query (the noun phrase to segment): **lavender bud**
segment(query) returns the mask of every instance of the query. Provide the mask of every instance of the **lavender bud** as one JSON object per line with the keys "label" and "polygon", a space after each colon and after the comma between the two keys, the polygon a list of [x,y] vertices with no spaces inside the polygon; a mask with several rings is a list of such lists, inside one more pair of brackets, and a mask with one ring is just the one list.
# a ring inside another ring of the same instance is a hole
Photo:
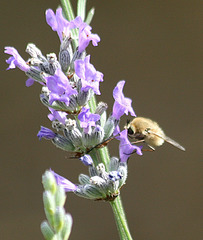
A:
{"label": "lavender bud", "polygon": [[49,191],[45,191],[43,194],[43,198],[44,208],[46,216],[46,218],[47,218],[50,225],[53,226],[54,221],[53,216],[55,212],[56,205],[55,204],[54,195]]}
{"label": "lavender bud", "polygon": [[58,185],[55,193],[55,202],[57,206],[59,206],[63,207],[63,204],[64,206],[66,200],[66,196],[64,188],[62,186]]}
{"label": "lavender bud", "polygon": [[79,91],[77,97],[77,102],[79,106],[83,106],[87,104],[87,103],[90,99],[90,94],[91,96],[90,91],[90,90],[86,91]]}
{"label": "lavender bud", "polygon": [[38,82],[43,83],[41,82],[45,83],[45,80],[43,79],[42,72],[39,70],[33,67],[29,67],[31,68],[26,72],[25,72],[27,76],[37,81]]}
{"label": "lavender bud", "polygon": [[65,215],[65,211],[63,207],[57,207],[54,215],[54,228],[56,231],[57,232],[58,232],[63,228]]}
{"label": "lavender bud", "polygon": [[50,191],[53,195],[56,191],[56,181],[54,176],[53,175],[50,171],[46,171],[43,175],[42,178],[42,182],[45,190]]}
{"label": "lavender bud", "polygon": [[61,233],[62,239],[68,239],[71,232],[72,225],[73,221],[71,216],[70,214],[66,214],[64,218],[64,222],[63,229],[62,228]]}
{"label": "lavender bud", "polygon": [[112,157],[109,164],[109,170],[112,171],[117,171],[120,163],[120,160],[116,157]]}
{"label": "lavender bud", "polygon": [[89,168],[89,173],[91,177],[96,176],[97,175],[97,171],[95,167],[91,166]]}
{"label": "lavender bud", "polygon": [[120,165],[119,169],[118,167],[118,172],[121,177],[120,181],[119,182],[119,188],[123,185],[124,185],[127,179],[128,172],[127,169],[127,165],[125,162],[125,165]]}
{"label": "lavender bud", "polygon": [[64,50],[60,50],[59,55],[59,61],[63,72],[66,72],[67,71],[70,64],[70,55],[67,49],[62,49]]}
{"label": "lavender bud", "polygon": [[80,184],[85,185],[86,184],[90,184],[90,177],[84,174],[80,174],[78,179],[80,183]]}
{"label": "lavender bud", "polygon": [[115,117],[110,116],[107,120],[104,126],[104,139],[106,139],[110,137],[110,135],[111,137],[114,131],[116,126],[117,126],[118,122],[119,121],[114,118]]}
{"label": "lavender bud", "polygon": [[106,195],[102,195],[104,194],[100,191],[99,190],[96,186],[87,184],[88,185],[84,185],[84,192],[88,198],[89,197],[91,199],[97,199],[102,198]]}
{"label": "lavender bud", "polygon": [[103,102],[99,102],[95,111],[95,114],[99,114],[100,116],[107,110],[108,106],[107,104]]}
{"label": "lavender bud", "polygon": [[35,44],[31,43],[30,42],[27,46],[25,51],[32,57],[40,60],[41,61],[46,61],[46,59],[42,54],[41,50],[38,48],[37,48]]}
{"label": "lavender bud", "polygon": [[64,134],[67,139],[76,147],[80,147],[82,146],[82,142],[81,137],[82,139],[82,135],[78,128],[75,127],[74,129],[70,130],[66,128],[64,130]]}
{"label": "lavender bud", "polygon": [[57,147],[65,151],[74,151],[75,149],[75,148],[70,139],[68,139],[58,134],[57,134],[52,141],[56,147]]}
{"label": "lavender bud", "polygon": [[76,98],[78,98],[74,95],[71,95],[69,99],[69,105],[67,106],[66,107],[68,111],[73,112],[77,109],[77,102]]}
{"label": "lavender bud", "polygon": [[56,69],[61,67],[59,62],[57,60],[56,54],[54,53],[49,53],[51,54],[47,54],[47,59],[49,64],[48,66],[49,70],[49,74],[52,75],[54,75],[55,71],[56,71]]}
{"label": "lavender bud", "polygon": [[41,231],[45,239],[54,239],[54,233],[50,226],[49,225],[47,221],[43,221],[41,224],[40,229],[41,227]]}

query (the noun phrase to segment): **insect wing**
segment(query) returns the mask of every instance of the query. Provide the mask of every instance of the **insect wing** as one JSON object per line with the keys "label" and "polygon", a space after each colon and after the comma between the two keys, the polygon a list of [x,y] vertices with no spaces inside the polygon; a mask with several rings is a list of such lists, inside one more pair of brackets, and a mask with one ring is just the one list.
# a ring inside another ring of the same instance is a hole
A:
{"label": "insect wing", "polygon": [[164,136],[164,137],[158,134],[153,132],[154,131],[149,130],[148,132],[151,134],[153,134],[158,137],[162,139],[168,143],[174,146],[175,147],[179,148],[180,150],[185,151],[185,148],[178,143],[174,140],[167,136]]}

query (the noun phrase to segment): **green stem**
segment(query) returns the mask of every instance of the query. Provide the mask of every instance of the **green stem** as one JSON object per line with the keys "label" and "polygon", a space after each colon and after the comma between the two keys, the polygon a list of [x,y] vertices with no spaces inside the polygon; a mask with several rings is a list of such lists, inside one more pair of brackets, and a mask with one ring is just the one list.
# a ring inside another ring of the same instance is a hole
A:
{"label": "green stem", "polygon": [[122,204],[120,196],[118,196],[114,201],[110,202],[110,204],[112,208],[114,215],[117,226],[117,227],[120,237],[121,240],[133,240],[133,238],[132,238],[128,227],[127,220],[125,216],[125,213]]}

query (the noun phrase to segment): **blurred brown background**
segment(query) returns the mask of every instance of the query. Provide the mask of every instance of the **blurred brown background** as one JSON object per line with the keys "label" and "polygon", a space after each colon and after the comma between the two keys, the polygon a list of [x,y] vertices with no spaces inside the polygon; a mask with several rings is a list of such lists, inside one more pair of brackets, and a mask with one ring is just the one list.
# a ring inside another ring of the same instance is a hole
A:
{"label": "blurred brown background", "polygon": [[[122,190],[122,196],[131,232],[135,240],[203,240],[202,174],[203,166],[202,152],[203,147],[202,134],[202,44],[203,5],[201,1],[168,1],[152,1],[148,0],[124,1],[109,1],[88,1],[88,9],[92,6],[96,6],[96,13],[92,24],[94,33],[98,33],[102,40],[96,48],[89,47],[88,52],[92,54],[91,61],[99,71],[104,72],[105,80],[101,85],[102,97],[97,98],[108,103],[110,113],[113,102],[112,91],[118,80],[126,79],[126,83],[124,91],[125,95],[133,99],[133,106],[136,114],[152,118],[160,123],[167,135],[176,140],[186,147],[187,151],[182,152],[167,144],[159,148],[154,153],[145,153],[143,157],[133,155],[129,162],[129,175],[126,186]],[[5,71],[7,67],[5,60],[8,56],[1,53],[1,161],[0,174],[1,178],[0,191],[0,239],[8,240],[13,239],[43,239],[39,227],[41,222],[45,217],[43,210],[41,177],[46,169],[51,168],[76,183],[79,172],[87,173],[87,169],[78,160],[69,160],[66,153],[57,149],[49,142],[44,140],[40,142],[36,135],[41,125],[50,127],[50,123],[47,118],[48,111],[39,101],[40,86],[36,84],[28,89],[25,85],[26,76],[19,70]],[[29,56],[24,52],[28,42],[33,42],[41,49],[44,54],[52,52],[58,53],[59,45],[58,37],[46,23],[44,13],[47,8],[56,9],[60,1],[53,0],[17,1],[12,0],[1,2],[1,50],[5,46],[14,46],[25,59]],[[73,216],[74,223],[70,239],[118,239],[116,227],[109,204],[104,202],[95,202],[79,198],[73,194],[68,194],[66,208]],[[115,140],[110,146],[112,155],[118,155],[118,144]],[[124,117],[122,126],[128,117]]]}

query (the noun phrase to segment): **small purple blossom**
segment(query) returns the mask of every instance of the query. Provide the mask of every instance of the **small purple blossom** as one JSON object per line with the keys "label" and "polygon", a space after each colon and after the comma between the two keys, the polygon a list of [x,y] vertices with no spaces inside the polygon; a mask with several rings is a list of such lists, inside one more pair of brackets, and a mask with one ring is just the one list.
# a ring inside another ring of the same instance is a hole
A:
{"label": "small purple blossom", "polygon": [[53,110],[54,109],[49,108],[49,109],[51,112],[52,113],[48,114],[48,118],[52,121],[57,120],[62,123],[65,124],[65,122],[67,118],[67,115],[69,115],[65,112]]}
{"label": "small purple blossom", "polygon": [[132,116],[136,116],[134,111],[131,105],[132,101],[131,99],[125,97],[123,93],[123,89],[125,82],[126,81],[119,81],[113,91],[113,96],[115,100],[113,107],[113,111],[112,116],[116,118],[115,119],[119,120],[122,115],[124,114],[128,115],[128,111]]}
{"label": "small purple blossom", "polygon": [[83,22],[81,17],[79,16],[75,18],[76,19],[72,21],[72,25],[73,23],[75,28],[79,28],[79,49],[78,47],[79,52],[83,52],[89,44],[91,40],[93,46],[97,46],[99,41],[100,41],[100,37],[96,34],[91,33],[91,29],[92,29],[90,26]]}
{"label": "small purple blossom", "polygon": [[84,130],[86,134],[87,132],[88,134],[90,127],[95,126],[96,126],[96,122],[100,119],[100,115],[98,114],[94,114],[90,113],[90,109],[88,108],[83,108],[79,115],[78,116],[79,121],[80,119],[81,126]]}
{"label": "small purple blossom", "polygon": [[5,51],[4,52],[8,54],[13,55],[8,59],[5,61],[9,64],[9,68],[8,66],[7,70],[16,68],[17,67],[21,70],[25,72],[29,70],[30,68],[24,60],[20,55],[17,50],[13,47],[5,47]]}
{"label": "small purple blossom", "polygon": [[122,162],[127,162],[128,158],[129,158],[131,153],[135,151],[138,155],[142,155],[142,150],[141,152],[142,147],[143,146],[139,147],[135,145],[132,145],[128,139],[127,134],[127,129],[126,129],[121,132],[120,131],[119,127],[117,126],[116,130],[114,131],[114,135],[117,135],[119,132],[119,134],[120,135],[115,138],[120,141],[119,148],[119,153],[121,161]]}
{"label": "small purple blossom", "polygon": [[101,94],[99,90],[99,82],[102,82],[103,80],[103,74],[95,69],[95,68],[90,62],[90,55],[87,55],[84,60],[80,59],[75,61],[75,72],[80,79],[81,77],[82,86],[81,90],[83,91],[87,91],[90,89],[92,89],[93,90],[95,94],[99,95]]}
{"label": "small purple blossom", "polygon": [[46,79],[46,84],[48,88],[50,91],[49,99],[49,103],[51,104],[55,101],[60,101],[65,102],[68,106],[69,102],[69,97],[74,94],[77,94],[77,91],[71,87],[70,83],[69,83],[68,79],[65,74],[64,74],[60,68],[56,69],[55,73],[53,76],[51,75],[47,77],[43,77]]}
{"label": "small purple blossom", "polygon": [[49,9],[45,12],[47,24],[53,29],[51,30],[56,31],[62,43],[64,36],[69,36],[70,34],[70,30],[74,28],[78,28],[79,30],[79,44],[78,48],[79,52],[83,52],[89,44],[91,40],[92,41],[93,46],[97,46],[100,39],[98,35],[96,34],[91,33],[91,29],[92,29],[90,26],[83,22],[80,16],[77,17],[73,20],[69,22],[69,21],[64,18],[62,12],[62,8],[58,8],[56,11],[56,15],[51,8]]}
{"label": "small purple blossom", "polygon": [[68,36],[70,33],[70,29],[71,27],[70,22],[65,19],[62,14],[62,8],[58,8],[56,11],[56,14],[54,13],[52,9],[50,9],[46,10],[46,14],[45,12],[47,24],[51,27],[53,31],[56,31],[59,37],[61,42],[62,42],[64,34],[66,36]]}
{"label": "small purple blossom", "polygon": [[93,161],[90,155],[86,154],[85,155],[79,158],[82,162],[83,164],[87,166],[91,166],[93,163]]}
{"label": "small purple blossom", "polygon": [[53,171],[51,169],[51,171],[53,174],[56,180],[57,184],[58,185],[62,186],[66,192],[72,192],[76,191],[78,187],[70,181],[67,179],[57,174]]}
{"label": "small purple blossom", "polygon": [[45,127],[41,126],[41,128],[37,135],[37,136],[39,139],[40,140],[43,138],[50,140],[50,139],[54,139],[56,135],[56,133],[55,133],[51,130]]}

